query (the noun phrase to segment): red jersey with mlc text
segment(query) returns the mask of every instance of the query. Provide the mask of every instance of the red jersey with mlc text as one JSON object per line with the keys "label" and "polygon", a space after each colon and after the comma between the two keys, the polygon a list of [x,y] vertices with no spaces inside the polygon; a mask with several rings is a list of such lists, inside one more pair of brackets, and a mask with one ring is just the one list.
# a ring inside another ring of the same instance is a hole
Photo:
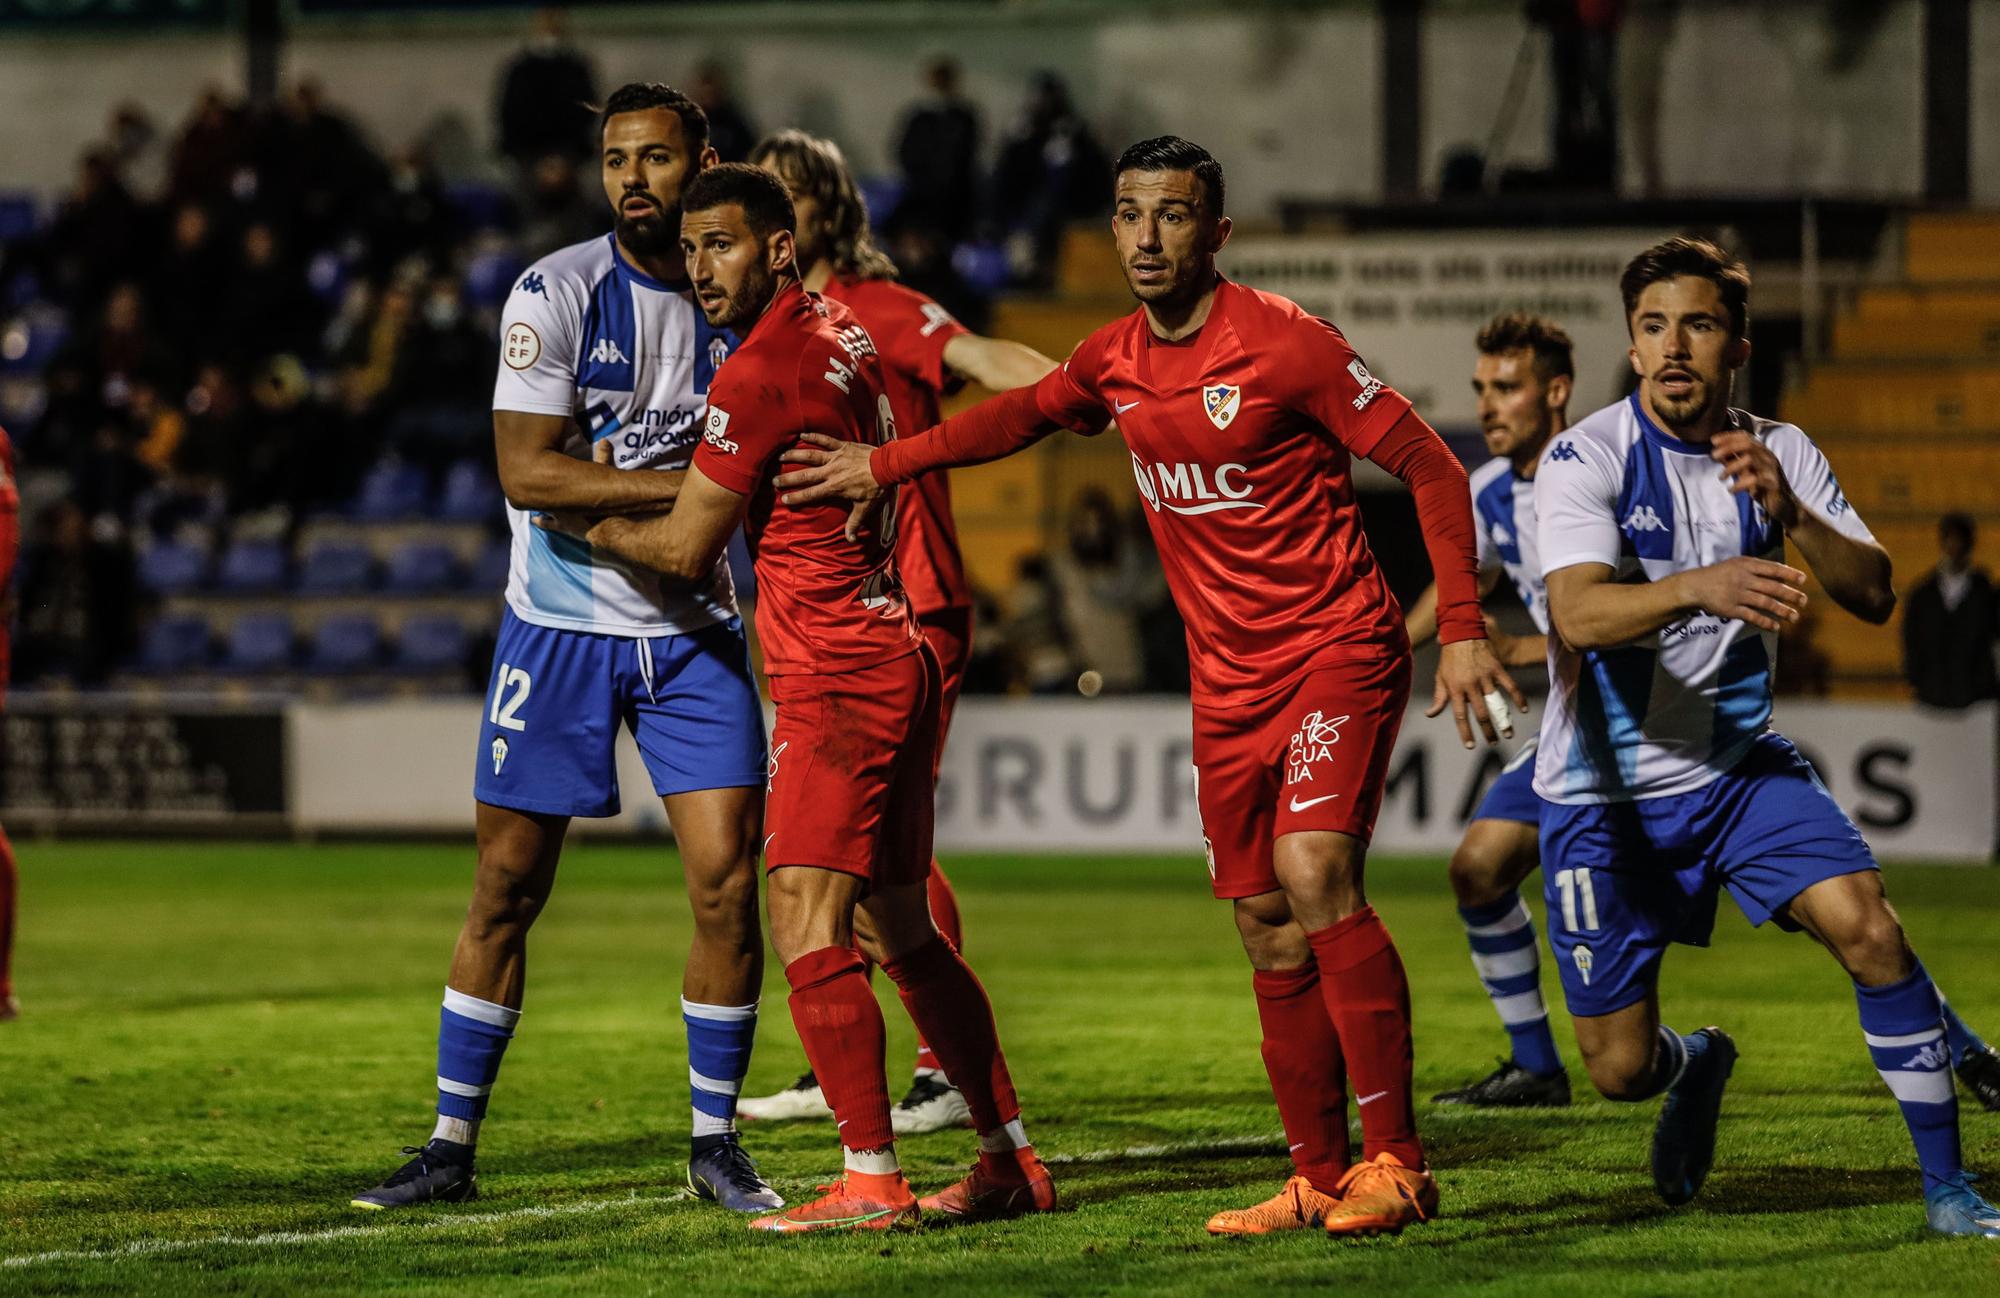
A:
{"label": "red jersey with mlc text", "polygon": [[[835,277],[825,286],[824,295],[849,307],[876,343],[893,408],[905,433],[923,431],[941,422],[940,396],[955,385],[942,357],[948,341],[968,332],[944,307],[923,294],[890,280]],[[972,606],[971,594],[958,544],[947,472],[932,472],[901,486],[897,504],[896,566],[910,602],[919,615]]]}
{"label": "red jersey with mlc text", "polygon": [[1372,377],[1338,329],[1283,298],[1222,281],[1205,324],[1190,338],[1170,343],[1153,335],[1142,309],[1099,328],[1035,389],[1042,414],[1078,431],[1093,431],[1114,417],[1131,453],[1133,471],[1170,588],[1188,628],[1194,702],[1205,705],[1244,701],[1278,690],[1321,662],[1408,652],[1402,614],[1366,541],[1349,468],[1352,456],[1366,456],[1411,407],[1405,398]]}
{"label": "red jersey with mlc text", "polygon": [[808,431],[875,445],[894,436],[894,415],[872,339],[849,311],[793,284],[783,288],[710,382],[703,435],[691,461],[707,478],[750,498],[745,530],[758,584],[757,628],[768,674],[845,672],[866,668],[916,651],[922,640],[893,565],[894,504],[858,541],[844,538],[848,506],[839,502],[795,509],[777,504],[772,479],[784,469],[778,457]]}

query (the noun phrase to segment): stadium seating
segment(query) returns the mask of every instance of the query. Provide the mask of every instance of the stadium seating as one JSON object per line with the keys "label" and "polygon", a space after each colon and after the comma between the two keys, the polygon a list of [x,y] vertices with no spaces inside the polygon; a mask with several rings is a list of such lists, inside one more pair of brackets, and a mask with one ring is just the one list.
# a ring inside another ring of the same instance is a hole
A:
{"label": "stadium seating", "polygon": [[500,592],[508,579],[511,562],[511,544],[508,540],[495,539],[482,548],[467,575],[467,585],[471,590]]}
{"label": "stadium seating", "polygon": [[419,541],[404,545],[393,553],[388,563],[384,584],[386,590],[399,594],[428,594],[448,590],[455,584],[457,561],[450,547],[437,542]]}
{"label": "stadium seating", "polygon": [[374,560],[366,547],[351,542],[329,541],[318,544],[308,551],[300,567],[297,589],[302,593],[313,595],[340,595],[366,591],[372,583]]}
{"label": "stadium seating", "polygon": [[216,586],[222,592],[234,594],[260,594],[276,592],[284,586],[288,563],[285,548],[276,540],[237,540],[225,550],[217,571]]}
{"label": "stadium seating", "polygon": [[35,193],[27,190],[0,190],[0,244],[24,239],[35,233],[37,222],[37,203]]}
{"label": "stadium seating", "polygon": [[422,616],[406,620],[398,641],[392,666],[399,671],[409,673],[439,673],[457,671],[463,667],[468,651],[468,639],[465,629],[458,619],[448,616]]}
{"label": "stadium seating", "polygon": [[372,670],[380,664],[382,655],[381,631],[375,620],[364,614],[349,614],[326,618],[319,626],[313,638],[307,661],[309,670],[322,674],[352,674]]}
{"label": "stadium seating", "polygon": [[159,540],[144,550],[138,565],[139,581],[143,588],[157,596],[183,593],[200,587],[206,580],[210,564],[210,555],[200,547],[178,541]]}
{"label": "stadium seating", "polygon": [[506,251],[492,251],[475,256],[467,266],[463,289],[465,304],[476,310],[497,309],[511,293],[515,280],[524,267],[520,257]]}
{"label": "stadium seating", "polygon": [[385,521],[421,515],[427,506],[429,494],[426,476],[421,468],[390,458],[377,463],[365,476],[353,507],[354,517],[371,521]]}
{"label": "stadium seating", "polygon": [[237,673],[256,674],[284,671],[293,667],[294,647],[292,624],[287,616],[276,613],[256,613],[239,617],[231,629],[222,663],[226,670]]}
{"label": "stadium seating", "polygon": [[485,466],[476,461],[467,460],[454,464],[447,473],[437,506],[438,515],[449,522],[494,522],[500,518],[504,500],[497,484]]}
{"label": "stadium seating", "polygon": [[136,663],[138,671],[158,675],[184,673],[204,668],[210,652],[211,633],[206,621],[197,615],[165,615],[154,620],[146,630]]}

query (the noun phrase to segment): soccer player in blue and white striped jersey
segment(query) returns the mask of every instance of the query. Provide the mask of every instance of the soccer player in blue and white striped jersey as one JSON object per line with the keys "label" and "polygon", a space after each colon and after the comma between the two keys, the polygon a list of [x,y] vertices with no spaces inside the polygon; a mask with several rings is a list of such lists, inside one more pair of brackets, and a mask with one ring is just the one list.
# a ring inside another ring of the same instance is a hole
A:
{"label": "soccer player in blue and white striped jersey", "polygon": [[1794,746],[1770,728],[1775,636],[1804,606],[1806,575],[1783,562],[1789,540],[1836,604],[1872,623],[1886,622],[1894,607],[1889,560],[1843,494],[1825,458],[1800,429],[1730,408],[1733,375],[1747,359],[1748,272],[1711,243],[1679,237],[1646,250],[1627,267],[1622,283],[1639,391],[1555,437],[1538,467],[1534,495],[1551,624],[1551,690],[1535,767],[1551,942],[1587,1070],[1602,1095],[1629,1102],[1666,1094],[1651,1150],[1655,1188],[1669,1204],[1692,1199],[1709,1172],[1723,1090],[1737,1054],[1733,1039],[1713,1026],[1685,1036],[1660,1022],[1656,976],[1670,942],[1705,943],[1719,890],[1727,887],[1751,922],[1807,931],[1829,949],[1854,983],[1863,1035],[1878,1071],[1900,1106],[1916,1148],[1931,1229],[2000,1239],[2000,1213],[1971,1188],[1962,1169],[1951,1051],[1939,995],[1888,904],[1871,851]]}

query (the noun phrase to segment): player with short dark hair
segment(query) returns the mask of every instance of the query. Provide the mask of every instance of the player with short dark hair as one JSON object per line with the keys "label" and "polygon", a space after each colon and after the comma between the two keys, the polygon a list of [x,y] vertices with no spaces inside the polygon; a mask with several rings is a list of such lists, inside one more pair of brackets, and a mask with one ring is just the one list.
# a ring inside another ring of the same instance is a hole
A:
{"label": "player with short dark hair", "polygon": [[1871,623],[1886,623],[1895,605],[1889,559],[1842,492],[1825,457],[1799,429],[1729,407],[1735,371],[1747,360],[1747,270],[1715,245],[1675,238],[1637,256],[1623,277],[1637,391],[1554,438],[1534,479],[1539,549],[1552,628],[1551,689],[1535,771],[1551,942],[1587,1071],[1606,1098],[1634,1102],[1665,1094],[1650,1159],[1656,1190],[1671,1205],[1692,1199],[1711,1169],[1722,1097],[1738,1051],[1716,1026],[1683,1035],[1660,1022],[1657,972],[1669,943],[1706,943],[1720,889],[1727,887],[1751,922],[1810,932],[1852,978],[1866,1047],[1908,1124],[1922,1175],[1928,1227],[1944,1234],[2000,1238],[2000,1213],[1971,1187],[1962,1166],[1949,1034],[1939,993],[1902,931],[1868,846],[1795,747],[1770,727],[1776,634],[1804,607],[1806,574],[1783,563],[1789,541],[1835,603]]}
{"label": "player with short dark hair", "polygon": [[[1487,1107],[1561,1106],[1570,1103],[1570,1082],[1553,1039],[1541,990],[1536,932],[1517,886],[1539,865],[1539,801],[1533,790],[1534,739],[1512,755],[1478,807],[1449,863],[1448,875],[1477,971],[1511,1041],[1510,1053],[1490,1075],[1435,1097],[1436,1102]],[[1546,657],[1546,596],[1535,557],[1533,481],[1539,459],[1550,438],[1565,426],[1574,373],[1572,344],[1565,330],[1548,318],[1516,311],[1497,316],[1480,331],[1472,381],[1484,442],[1492,459],[1472,472],[1469,483],[1478,535],[1479,585],[1485,597],[1507,576],[1541,634],[1513,638],[1489,626],[1489,637],[1502,664],[1510,667],[1539,665]],[[1405,622],[1413,647],[1426,643],[1436,632],[1436,586],[1413,602]]]}
{"label": "player with short dark hair", "polygon": [[[1096,331],[1038,385],[998,396],[914,438],[863,449],[815,438],[787,458],[804,465],[778,484],[800,508],[828,498],[864,499],[928,470],[999,458],[1059,428],[1093,432],[1114,416],[1131,451],[1134,473],[1171,590],[1187,624],[1192,672],[1197,793],[1215,895],[1230,901],[1253,970],[1266,1064],[1297,1172],[1274,1199],[1209,1221],[1216,1234],[1323,1227],[1335,1236],[1392,1231],[1435,1214],[1438,1195],[1415,1127],[1407,978],[1388,931],[1364,897],[1363,863],[1409,687],[1410,656],[1401,614],[1364,536],[1349,465],[1364,455],[1410,483],[1440,588],[1441,680],[1468,747],[1474,724],[1495,741],[1484,698],[1504,689],[1526,703],[1488,648],[1478,603],[1474,539],[1463,468],[1407,401],[1372,375],[1337,329],[1284,299],[1222,280],[1214,256],[1230,235],[1219,164],[1196,144],[1164,136],[1132,146],[1116,165],[1113,234],[1138,310]],[[1345,1089],[1352,1074],[1363,1131],[1364,1161],[1350,1166]]]}
{"label": "player with short dark hair", "polygon": [[614,747],[620,728],[630,728],[675,835],[695,923],[681,990],[691,1090],[690,1188],[735,1210],[761,1212],[783,1204],[739,1144],[733,1114],[754,1041],[764,957],[755,878],[767,755],[761,706],[727,569],[679,584],[531,522],[540,511],[660,510],[672,504],[700,433],[712,376],[736,340],[704,320],[688,289],[677,237],[683,188],[714,160],[700,107],[669,86],[635,82],[612,94],[601,119],[601,184],[617,218],[612,233],[544,256],[522,275],[505,303],[493,406],[496,452],[514,546],[474,777],[478,855],[472,902],[454,954],[439,1025],[437,1125],[431,1141],[388,1181],[352,1200],[367,1209],[473,1198],[475,1141],[523,1005],[527,934],[551,893],[570,818],[612,816],[620,809]]}
{"label": "player with short dark hair", "polygon": [[[686,191],[681,239],[690,277],[710,325],[740,331],[744,342],[715,376],[701,445],[670,515],[557,521],[597,545],[681,582],[703,581],[739,523],[745,530],[759,579],[758,630],[776,713],[768,784],[771,830],[765,845],[772,941],[785,966],[795,1026],[835,1115],[844,1152],[844,1173],[821,1199],[751,1223],[776,1232],[889,1228],[931,1213],[963,1218],[1008,1216],[1055,1206],[1054,1183],[1028,1143],[989,1002],[975,975],[934,926],[927,894],[933,820],[933,751],[938,740],[939,670],[895,575],[893,501],[874,527],[836,508],[778,509],[772,484],[780,454],[808,431],[875,446],[896,436],[895,413],[873,341],[851,312],[800,287],[791,208],[782,181],[760,168],[726,163],[706,171]],[[885,971],[966,1101],[979,1134],[980,1156],[969,1177],[919,1203],[899,1168],[884,1069],[884,1025],[853,938],[857,907],[872,924]]]}
{"label": "player with short dark hair", "polygon": [[[918,430],[939,422],[941,397],[969,381],[996,391],[1032,384],[1056,366],[1053,360],[1024,345],[971,333],[936,301],[897,282],[897,266],[875,244],[863,198],[836,143],[801,131],[785,129],[760,141],[749,159],[784,179],[796,205],[798,267],[804,287],[841,303],[855,314],[876,344],[899,427]],[[896,565],[901,582],[942,670],[939,759],[972,649],[972,598],[953,520],[948,474],[936,473],[919,478],[897,494]],[[969,1111],[920,1034],[915,1076],[891,1115],[899,1136],[970,1123]],[[764,1119],[822,1116],[831,1113],[810,1071],[780,1093],[741,1100],[739,1111],[747,1118]],[[951,884],[934,860],[929,878],[930,903],[938,927],[957,950],[964,951],[962,922]],[[866,952],[870,937],[864,912],[858,920]]]}

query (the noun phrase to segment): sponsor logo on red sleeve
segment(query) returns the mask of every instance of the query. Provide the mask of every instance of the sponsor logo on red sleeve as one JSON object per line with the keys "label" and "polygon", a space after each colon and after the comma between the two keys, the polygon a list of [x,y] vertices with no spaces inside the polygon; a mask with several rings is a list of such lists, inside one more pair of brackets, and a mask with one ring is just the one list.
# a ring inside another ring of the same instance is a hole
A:
{"label": "sponsor logo on red sleeve", "polygon": [[703,428],[702,437],[704,442],[717,450],[731,454],[738,453],[739,445],[727,436],[726,432],[730,419],[729,413],[718,407],[711,406]]}
{"label": "sponsor logo on red sleeve", "polygon": [[1364,410],[1380,393],[1384,386],[1380,380],[1374,378],[1360,358],[1356,357],[1349,362],[1347,368],[1350,375],[1360,387],[1359,393],[1352,401],[1353,408],[1358,411]]}

